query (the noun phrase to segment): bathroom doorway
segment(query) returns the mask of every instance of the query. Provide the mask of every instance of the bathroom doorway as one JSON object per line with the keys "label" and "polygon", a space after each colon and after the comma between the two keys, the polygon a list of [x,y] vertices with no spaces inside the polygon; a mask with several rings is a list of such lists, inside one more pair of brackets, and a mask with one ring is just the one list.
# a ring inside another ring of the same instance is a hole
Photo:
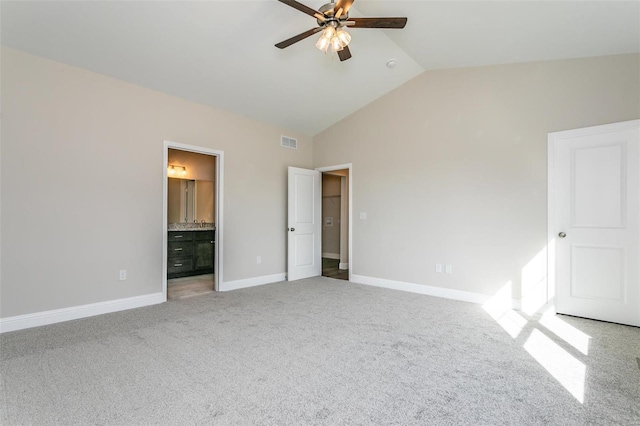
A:
{"label": "bathroom doorway", "polygon": [[221,198],[220,189],[222,153],[202,148],[188,146],[165,141],[165,191],[164,232],[163,287],[167,300],[173,300],[196,296],[216,291],[219,287],[221,274],[219,257],[221,240]]}

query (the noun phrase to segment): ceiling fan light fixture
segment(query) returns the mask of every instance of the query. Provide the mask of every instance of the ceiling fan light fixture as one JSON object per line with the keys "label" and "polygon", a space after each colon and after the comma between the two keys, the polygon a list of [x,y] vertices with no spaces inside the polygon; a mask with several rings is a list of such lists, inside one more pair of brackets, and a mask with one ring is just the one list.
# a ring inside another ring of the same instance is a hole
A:
{"label": "ceiling fan light fixture", "polygon": [[351,41],[351,37],[349,33],[344,29],[346,28],[341,28],[337,31],[336,38],[339,40],[342,47],[346,47],[350,42]]}
{"label": "ceiling fan light fixture", "polygon": [[336,30],[334,26],[327,26],[323,31],[321,35],[316,44],[317,48],[327,54],[327,50],[331,47],[333,51],[336,51],[334,47],[334,41],[336,38]]}
{"label": "ceiling fan light fixture", "polygon": [[341,43],[338,37],[334,37],[331,41],[331,48],[333,52],[337,52],[343,50],[343,46],[344,47]]}
{"label": "ceiling fan light fixture", "polygon": [[328,25],[324,30],[322,36],[330,40],[334,37],[336,33],[336,28],[335,30],[334,26]]}
{"label": "ceiling fan light fixture", "polygon": [[351,37],[338,23],[337,27],[335,23],[331,23],[334,25],[326,26],[316,44],[317,48],[325,53],[329,50],[332,52],[337,52],[341,51],[349,44]]}
{"label": "ceiling fan light fixture", "polygon": [[321,36],[316,43],[316,47],[320,50],[326,53],[330,45],[330,39],[327,38],[323,36]]}
{"label": "ceiling fan light fixture", "polygon": [[404,28],[407,22],[407,17],[399,17],[349,18],[349,10],[355,0],[332,0],[328,3],[323,5],[317,10],[307,6],[295,0],[277,0],[291,7],[316,19],[318,26],[274,45],[279,49],[283,49],[321,31],[321,36],[316,43],[316,47],[325,53],[330,47],[332,52],[337,52],[341,62],[350,59],[352,55],[348,46],[352,37],[344,30],[348,26],[356,28],[399,29]]}

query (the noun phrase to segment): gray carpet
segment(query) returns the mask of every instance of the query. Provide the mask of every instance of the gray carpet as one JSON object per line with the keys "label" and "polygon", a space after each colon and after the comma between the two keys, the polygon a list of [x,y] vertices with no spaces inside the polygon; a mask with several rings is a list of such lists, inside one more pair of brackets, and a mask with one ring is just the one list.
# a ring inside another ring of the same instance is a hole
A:
{"label": "gray carpet", "polygon": [[[164,304],[1,335],[0,423],[4,425],[27,424],[41,425],[252,424],[387,424],[470,425],[640,425],[640,372],[636,358],[640,356],[640,329],[570,317],[557,317],[564,323],[590,336],[587,356],[530,317],[514,339],[478,305],[365,286],[324,278],[317,278],[177,300]],[[524,348],[546,340],[554,342],[569,356],[585,366],[583,402],[573,395]]]}

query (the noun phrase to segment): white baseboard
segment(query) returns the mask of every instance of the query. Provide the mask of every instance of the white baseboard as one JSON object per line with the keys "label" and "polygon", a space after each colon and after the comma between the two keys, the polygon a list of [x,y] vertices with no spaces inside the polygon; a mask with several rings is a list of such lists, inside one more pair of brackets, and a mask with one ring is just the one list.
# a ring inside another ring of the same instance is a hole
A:
{"label": "white baseboard", "polygon": [[490,296],[482,294],[457,290],[443,288],[404,282],[351,274],[351,282],[379,287],[409,292],[462,301],[481,304],[486,303],[490,298]]}
{"label": "white baseboard", "polygon": [[77,319],[126,310],[150,305],[162,303],[166,301],[166,295],[163,292],[90,304],[35,313],[3,318],[0,318],[0,333],[8,332],[62,322]]}
{"label": "white baseboard", "polygon": [[344,263],[340,262],[342,263],[339,263],[339,269],[342,270],[348,270],[349,268],[349,264],[348,262]]}
{"label": "white baseboard", "polygon": [[322,255],[320,255],[324,258],[328,258],[330,259],[339,260],[340,258],[340,254],[332,253],[322,253]]}
{"label": "white baseboard", "polygon": [[285,273],[276,274],[256,277],[231,281],[220,283],[220,291],[228,291],[245,288],[251,287],[283,281],[287,278]]}

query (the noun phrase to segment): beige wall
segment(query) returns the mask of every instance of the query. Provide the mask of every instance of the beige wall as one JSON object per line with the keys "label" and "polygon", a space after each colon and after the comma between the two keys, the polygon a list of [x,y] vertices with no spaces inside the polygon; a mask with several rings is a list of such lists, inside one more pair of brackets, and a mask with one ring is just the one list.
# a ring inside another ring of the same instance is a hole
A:
{"label": "beige wall", "polygon": [[[522,282],[530,283],[545,277],[545,262],[534,268],[532,261],[546,247],[547,133],[557,131],[640,118],[640,55],[634,54],[595,58],[436,71],[426,72],[314,137],[313,158],[315,167],[353,162],[352,176],[354,212],[352,273],[364,276],[427,285],[491,295],[510,282],[516,299],[520,296]],[[453,274],[435,273],[434,263],[452,264]],[[359,220],[359,212],[367,212],[367,220]]]}
{"label": "beige wall", "polygon": [[175,149],[168,149],[168,165],[183,166],[186,168],[186,175],[181,175],[175,176],[176,178],[196,180],[202,180],[214,182],[216,173],[216,160],[215,156],[202,154]]}
{"label": "beige wall", "polygon": [[[1,56],[2,156],[0,160],[2,205],[0,228],[1,263],[0,274],[0,318],[160,292],[162,288],[162,254],[163,140],[225,151],[225,204],[224,281],[282,273],[285,269],[286,187],[287,166],[308,167],[312,166],[310,138],[301,134],[149,90],[104,76],[2,47]],[[280,148],[280,137],[283,133],[298,138],[298,150]],[[118,281],[119,269],[128,269],[127,281]],[[256,264],[256,255],[262,256],[262,264]]]}
{"label": "beige wall", "polygon": [[[640,56],[632,55],[427,72],[316,136],[312,150],[310,138],[300,134],[3,47],[1,54],[2,115],[0,171],[0,318],[161,292],[163,140],[225,151],[225,216],[224,281],[230,281],[285,272],[286,166],[309,167],[353,163],[353,274],[490,294],[511,281],[517,298],[529,262],[544,248],[546,237],[546,136],[548,132],[640,118]],[[299,150],[280,148],[279,139],[282,133],[298,138]],[[435,262],[453,264],[453,275],[434,273]],[[128,280],[118,282],[118,269],[128,269]],[[359,212],[367,212],[367,220],[358,220]]]}

